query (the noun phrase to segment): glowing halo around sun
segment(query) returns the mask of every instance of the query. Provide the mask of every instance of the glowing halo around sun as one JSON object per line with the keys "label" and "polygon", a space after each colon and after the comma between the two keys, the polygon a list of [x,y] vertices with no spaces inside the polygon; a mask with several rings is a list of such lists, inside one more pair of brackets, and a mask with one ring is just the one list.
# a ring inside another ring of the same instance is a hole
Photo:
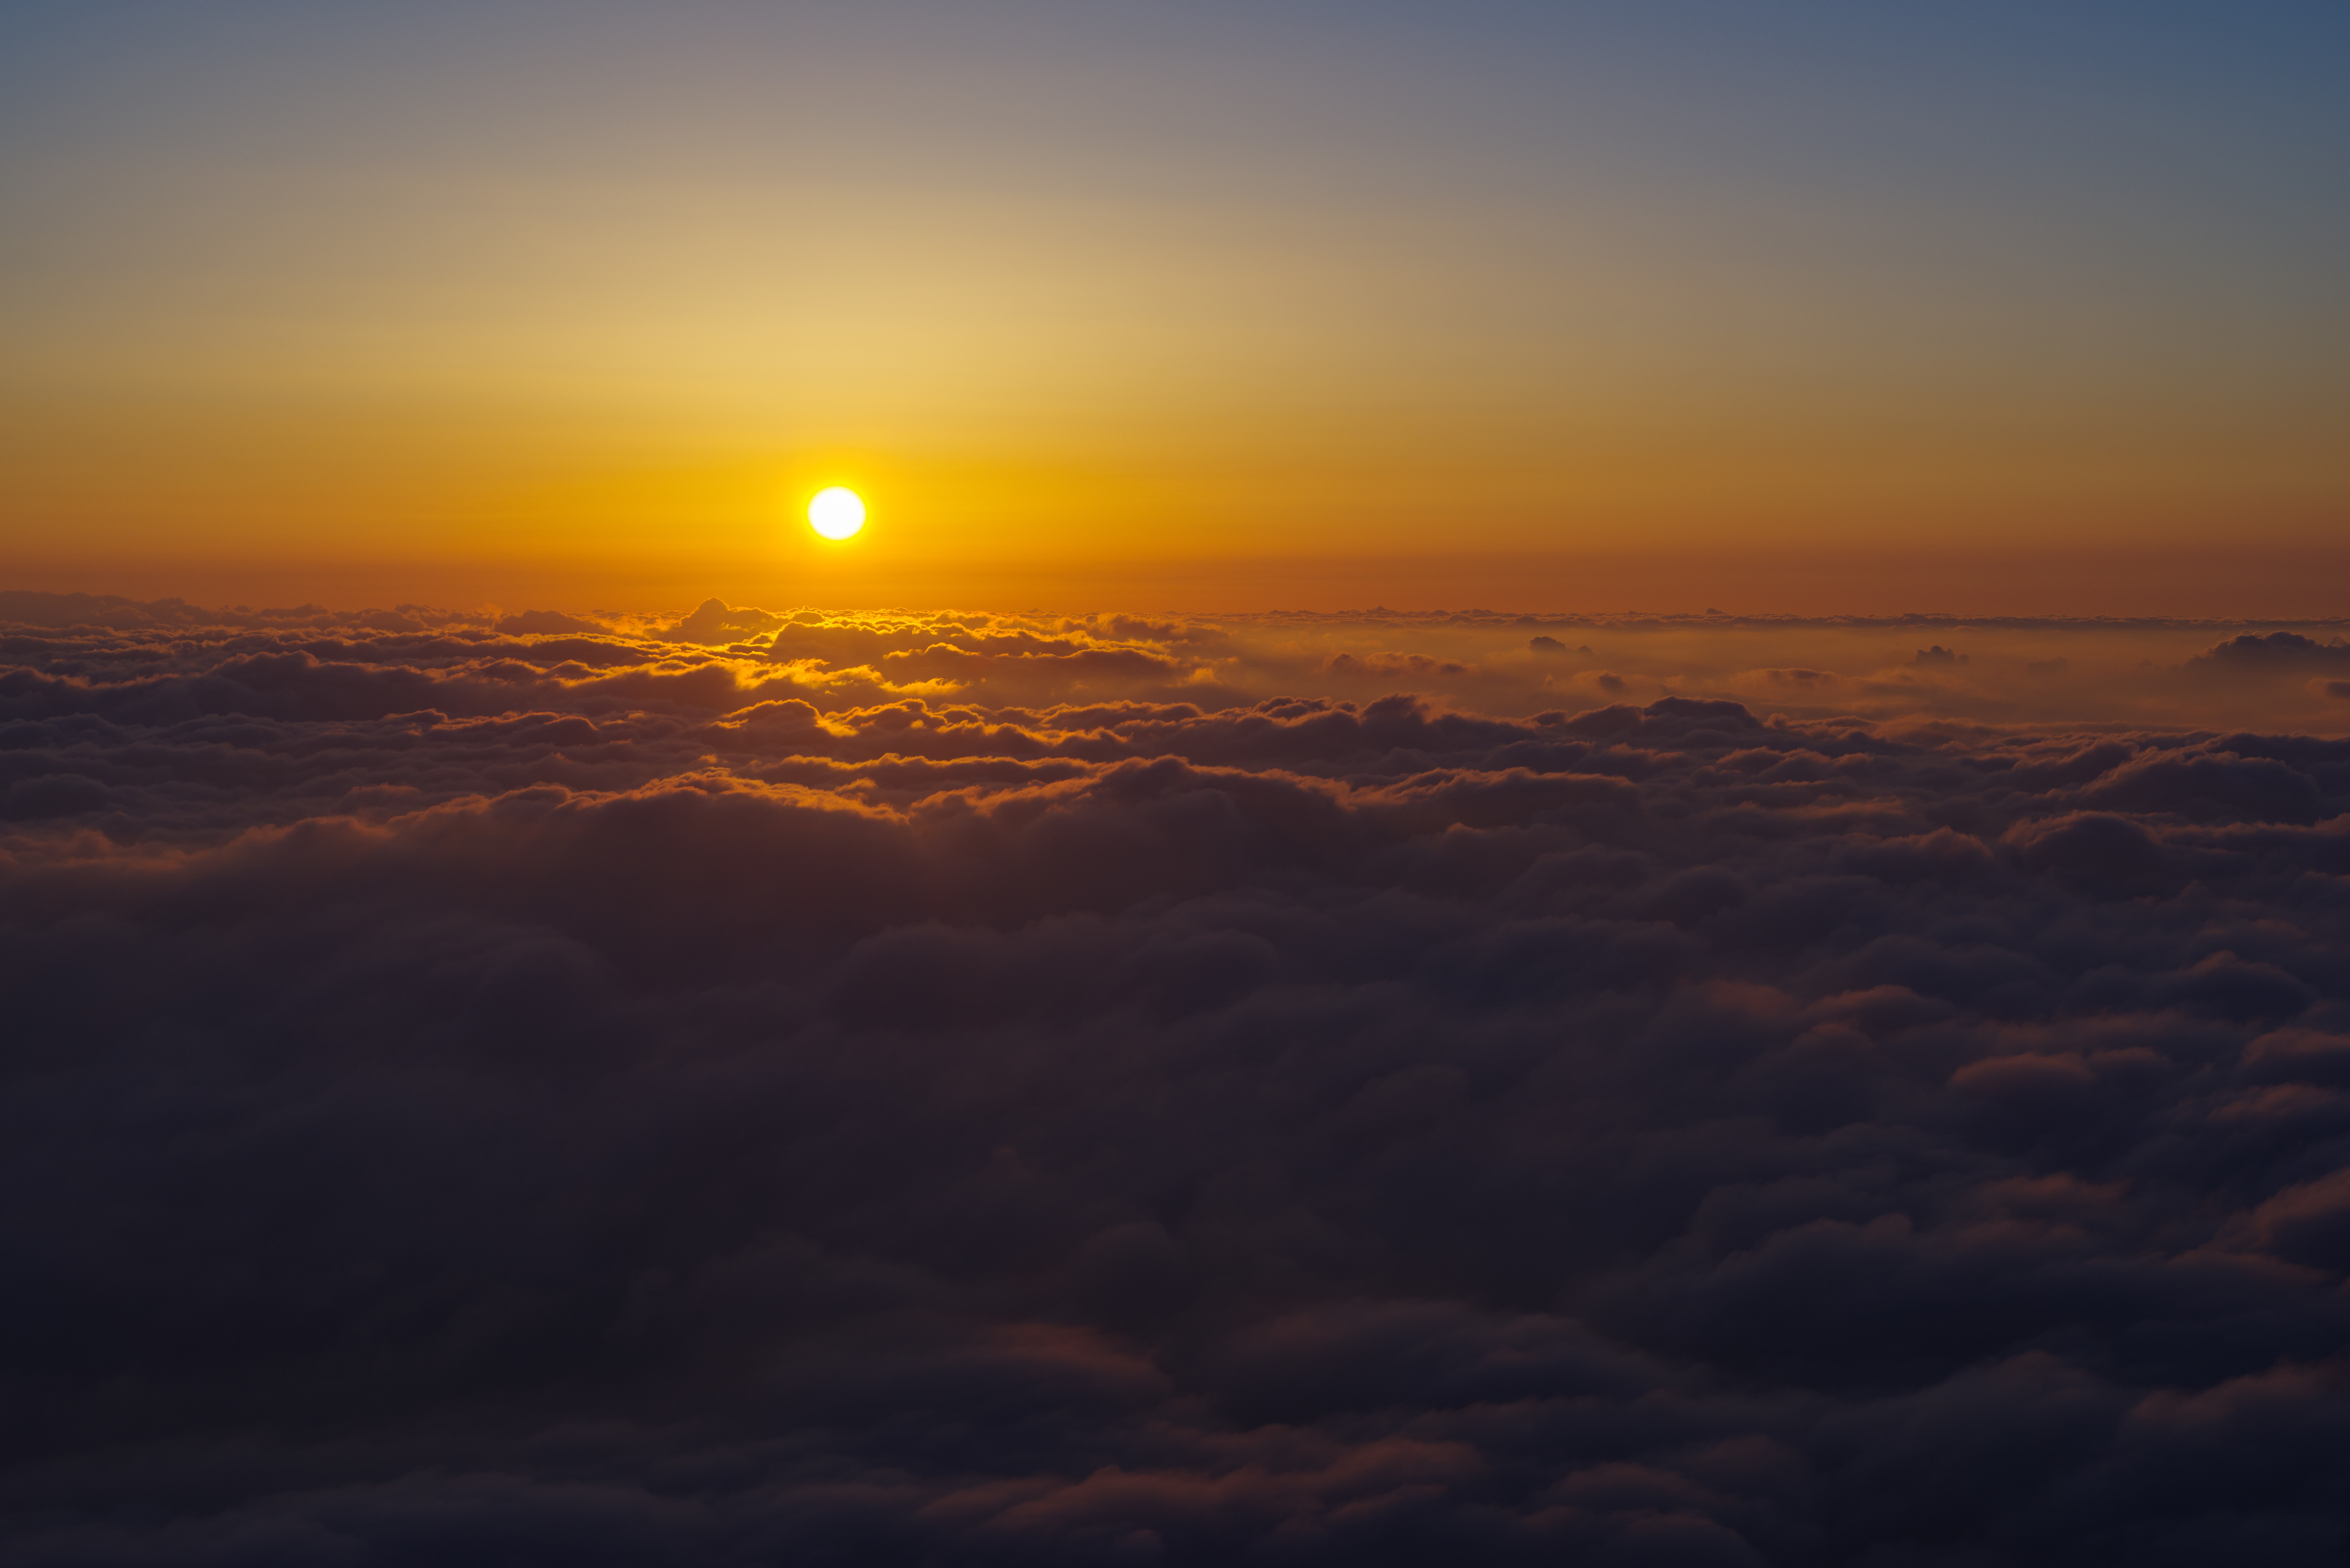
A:
{"label": "glowing halo around sun", "polygon": [[858,493],[845,487],[834,486],[820,491],[809,500],[806,511],[808,522],[816,534],[830,541],[845,541],[857,535],[866,524],[866,505]]}

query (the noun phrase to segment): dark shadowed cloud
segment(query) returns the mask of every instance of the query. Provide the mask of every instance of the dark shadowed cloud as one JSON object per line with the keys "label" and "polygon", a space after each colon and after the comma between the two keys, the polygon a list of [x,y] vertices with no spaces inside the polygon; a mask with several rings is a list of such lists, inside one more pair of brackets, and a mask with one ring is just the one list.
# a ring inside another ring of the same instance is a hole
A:
{"label": "dark shadowed cloud", "polygon": [[[116,601],[16,616],[0,691],[0,981],[6,1002],[0,1254],[7,1258],[0,1563],[32,1565],[764,1563],[917,1563],[2333,1564],[2349,1545],[2350,742],[2284,732],[1969,722],[1567,686],[1577,660],[1622,681],[1621,631],[1488,628],[1562,700],[1480,709],[1447,688],[1448,632],[1361,621],[1344,648],[1263,625],[697,609],[685,618],[185,613]],[[1751,666],[1805,691],[1836,676],[1794,654]],[[2314,640],[2278,680],[2332,669]]]}

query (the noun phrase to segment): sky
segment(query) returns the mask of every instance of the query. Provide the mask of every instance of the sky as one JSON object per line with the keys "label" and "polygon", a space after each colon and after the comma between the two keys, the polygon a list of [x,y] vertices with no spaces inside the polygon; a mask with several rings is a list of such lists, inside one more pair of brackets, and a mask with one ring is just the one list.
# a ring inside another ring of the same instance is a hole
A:
{"label": "sky", "polygon": [[[1618,609],[2305,616],[2328,613],[2349,486],[2349,109],[2338,88],[2350,26],[2338,5],[1376,5],[223,4],[0,6],[0,368],[6,573],[17,587],[276,603],[913,603],[1052,607]],[[811,539],[797,508],[829,483],[865,493],[873,525],[847,548]]]}

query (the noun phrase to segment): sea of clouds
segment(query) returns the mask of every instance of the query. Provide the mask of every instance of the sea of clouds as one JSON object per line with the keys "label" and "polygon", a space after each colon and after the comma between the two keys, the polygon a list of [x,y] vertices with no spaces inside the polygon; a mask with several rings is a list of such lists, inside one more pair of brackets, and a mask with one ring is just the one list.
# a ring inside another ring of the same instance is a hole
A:
{"label": "sea of clouds", "polygon": [[700,609],[664,615],[240,609],[0,593],[0,1562],[15,1565],[1587,1563],[1638,1565],[2338,1564],[2350,1549],[2350,651],[2334,626],[1366,614],[1144,618]]}

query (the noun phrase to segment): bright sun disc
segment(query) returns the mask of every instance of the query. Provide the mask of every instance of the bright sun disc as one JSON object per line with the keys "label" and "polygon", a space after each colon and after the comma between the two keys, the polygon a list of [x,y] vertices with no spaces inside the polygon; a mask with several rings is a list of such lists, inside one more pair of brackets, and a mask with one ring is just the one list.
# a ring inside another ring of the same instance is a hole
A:
{"label": "bright sun disc", "polygon": [[828,540],[840,541],[853,537],[863,528],[866,519],[866,506],[855,491],[836,486],[822,490],[810,500],[807,509],[808,521],[816,533]]}

